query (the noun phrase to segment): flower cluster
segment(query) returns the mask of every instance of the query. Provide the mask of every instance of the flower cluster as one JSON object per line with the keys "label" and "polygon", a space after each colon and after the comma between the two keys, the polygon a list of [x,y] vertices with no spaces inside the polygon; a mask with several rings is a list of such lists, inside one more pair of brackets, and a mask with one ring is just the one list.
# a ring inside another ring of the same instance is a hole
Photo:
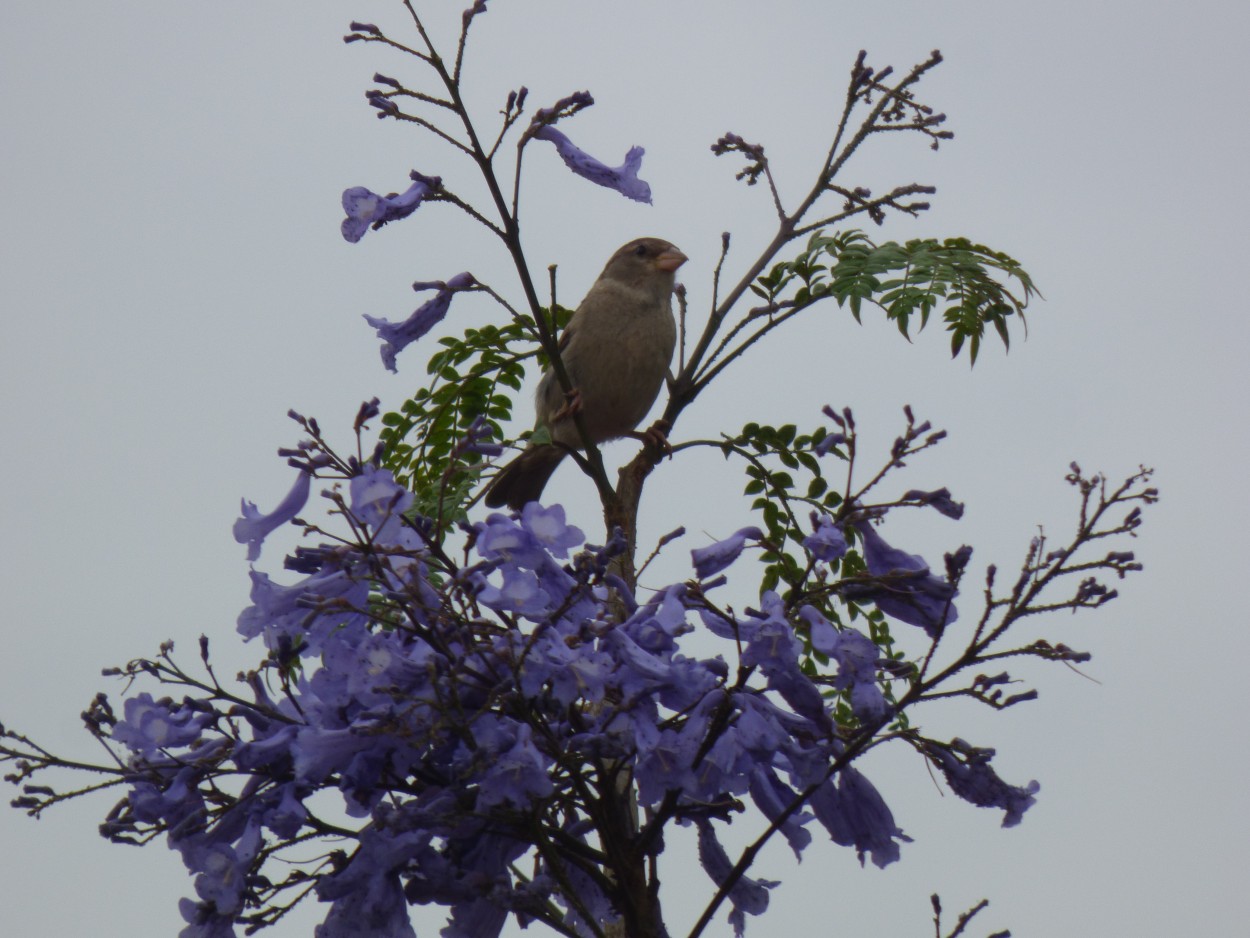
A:
{"label": "flower cluster", "polygon": [[[252,604],[239,616],[238,631],[268,648],[267,668],[250,676],[251,700],[131,697],[111,735],[130,749],[130,792],[106,825],[116,839],[162,828],[195,876],[196,900],[184,900],[185,938],[229,935],[271,885],[261,867],[286,844],[315,835],[343,840],[318,873],[316,894],[330,906],[319,936],[412,936],[406,906],[432,902],[449,907],[449,937],[497,935],[508,915],[558,922],[573,933],[591,935],[622,915],[623,843],[644,855],[671,822],[696,824],[700,859],[715,885],[725,887],[736,934],[767,906],[770,881],[736,874],[717,829],[747,797],[799,854],[811,843],[810,823],[880,867],[895,861],[906,838],[871,782],[850,764],[866,738],[892,718],[878,648],[865,634],[834,624],[812,605],[790,606],[775,593],[763,594],[759,608],[732,615],[707,600],[715,580],[761,533],[749,528],[691,554],[698,580],[670,585],[642,603],[613,571],[622,542],[590,547],[559,506],[530,505],[514,515],[495,514],[464,528],[470,553],[458,563],[426,536],[429,526],[409,513],[413,497],[384,470],[366,463],[340,488],[324,491],[352,532],[320,546],[299,548],[285,563],[304,578],[286,586],[253,569]],[[303,510],[316,458],[306,460],[292,493],[267,517],[249,503],[235,533],[255,558],[265,534]],[[947,751],[933,753],[957,793],[978,804],[1006,807],[1013,823],[1028,805],[1023,789],[987,787]],[[809,546],[814,564],[838,559],[848,548],[839,528],[823,517]],[[700,626],[722,643],[721,654],[701,658],[682,652],[682,638]],[[903,582],[880,596],[927,595],[912,562],[899,560]],[[329,819],[313,794],[337,790],[343,818]],[[814,678],[803,666],[813,649],[832,663],[827,679]],[[838,699],[847,701],[855,722],[839,725],[833,713]],[[620,806],[628,788],[644,820]],[[245,780],[227,797],[229,777]],[[525,876],[514,863],[529,855]]]}

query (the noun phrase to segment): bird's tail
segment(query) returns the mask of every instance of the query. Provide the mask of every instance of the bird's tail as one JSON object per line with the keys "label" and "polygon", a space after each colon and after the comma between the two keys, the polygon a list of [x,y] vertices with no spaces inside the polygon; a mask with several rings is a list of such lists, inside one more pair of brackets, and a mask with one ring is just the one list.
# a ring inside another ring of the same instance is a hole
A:
{"label": "bird's tail", "polygon": [[494,508],[506,506],[514,510],[520,510],[529,502],[538,500],[551,476],[566,454],[559,446],[543,444],[529,447],[499,472],[485,491],[484,499],[486,506]]}

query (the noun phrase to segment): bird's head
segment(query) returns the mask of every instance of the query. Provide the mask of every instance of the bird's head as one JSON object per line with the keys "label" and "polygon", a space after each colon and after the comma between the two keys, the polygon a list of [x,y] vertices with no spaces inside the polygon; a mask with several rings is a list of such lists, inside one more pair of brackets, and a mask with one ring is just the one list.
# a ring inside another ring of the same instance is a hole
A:
{"label": "bird's head", "polygon": [[601,279],[610,279],[635,288],[649,288],[666,295],[672,290],[675,271],[688,259],[686,255],[669,242],[659,238],[645,237],[633,240],[619,248],[609,261],[601,275]]}

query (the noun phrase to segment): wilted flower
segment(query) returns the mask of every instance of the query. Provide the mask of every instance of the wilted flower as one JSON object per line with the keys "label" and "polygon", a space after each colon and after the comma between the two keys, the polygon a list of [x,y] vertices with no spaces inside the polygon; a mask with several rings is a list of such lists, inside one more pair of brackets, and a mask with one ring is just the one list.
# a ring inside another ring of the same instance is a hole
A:
{"label": "wilted flower", "polygon": [[396,323],[364,314],[366,321],[377,330],[377,335],[385,341],[381,351],[383,363],[389,371],[396,372],[396,355],[410,344],[423,336],[444,318],[449,308],[452,296],[457,292],[473,288],[476,282],[470,273],[464,272],[447,281],[419,282],[412,286],[419,292],[430,289],[437,289],[437,294],[417,309],[408,319],[401,323]]}
{"label": "wilted flower", "polygon": [[1011,786],[997,776],[990,764],[995,753],[994,749],[973,747],[956,738],[949,747],[928,744],[924,750],[942,772],[951,788],[957,796],[979,807],[996,807],[1005,810],[1002,827],[1012,827],[1020,822],[1025,811],[1035,803],[1034,795],[1041,789],[1036,780],[1023,787]]}
{"label": "wilted flower", "polygon": [[964,512],[965,504],[954,501],[948,488],[944,487],[935,491],[927,492],[920,490],[910,490],[904,494],[903,501],[917,501],[921,504],[932,507],[942,514],[956,520],[960,519]]}
{"label": "wilted flower", "polygon": [[412,214],[424,200],[437,191],[441,184],[441,178],[424,176],[414,171],[410,177],[415,181],[404,193],[381,196],[364,187],[353,187],[343,191],[342,204],[346,216],[340,228],[345,240],[354,243],[359,241],[370,227],[376,229],[390,222],[404,218]]}
{"label": "wilted flower", "polygon": [[637,176],[645,150],[638,145],[628,151],[622,164],[617,167],[610,167],[576,147],[568,137],[551,125],[545,125],[534,131],[532,137],[553,143],[566,164],[574,173],[595,183],[615,190],[633,200],[650,204],[652,200],[649,185]]}

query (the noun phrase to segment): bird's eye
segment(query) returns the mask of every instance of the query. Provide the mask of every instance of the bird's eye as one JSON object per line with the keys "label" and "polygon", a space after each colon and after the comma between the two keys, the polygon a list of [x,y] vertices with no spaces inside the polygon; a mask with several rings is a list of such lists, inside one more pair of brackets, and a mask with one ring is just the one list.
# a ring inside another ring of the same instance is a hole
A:
{"label": "bird's eye", "polygon": [[647,249],[645,245],[640,244],[635,247],[633,251],[634,255],[641,257],[647,255]]}

